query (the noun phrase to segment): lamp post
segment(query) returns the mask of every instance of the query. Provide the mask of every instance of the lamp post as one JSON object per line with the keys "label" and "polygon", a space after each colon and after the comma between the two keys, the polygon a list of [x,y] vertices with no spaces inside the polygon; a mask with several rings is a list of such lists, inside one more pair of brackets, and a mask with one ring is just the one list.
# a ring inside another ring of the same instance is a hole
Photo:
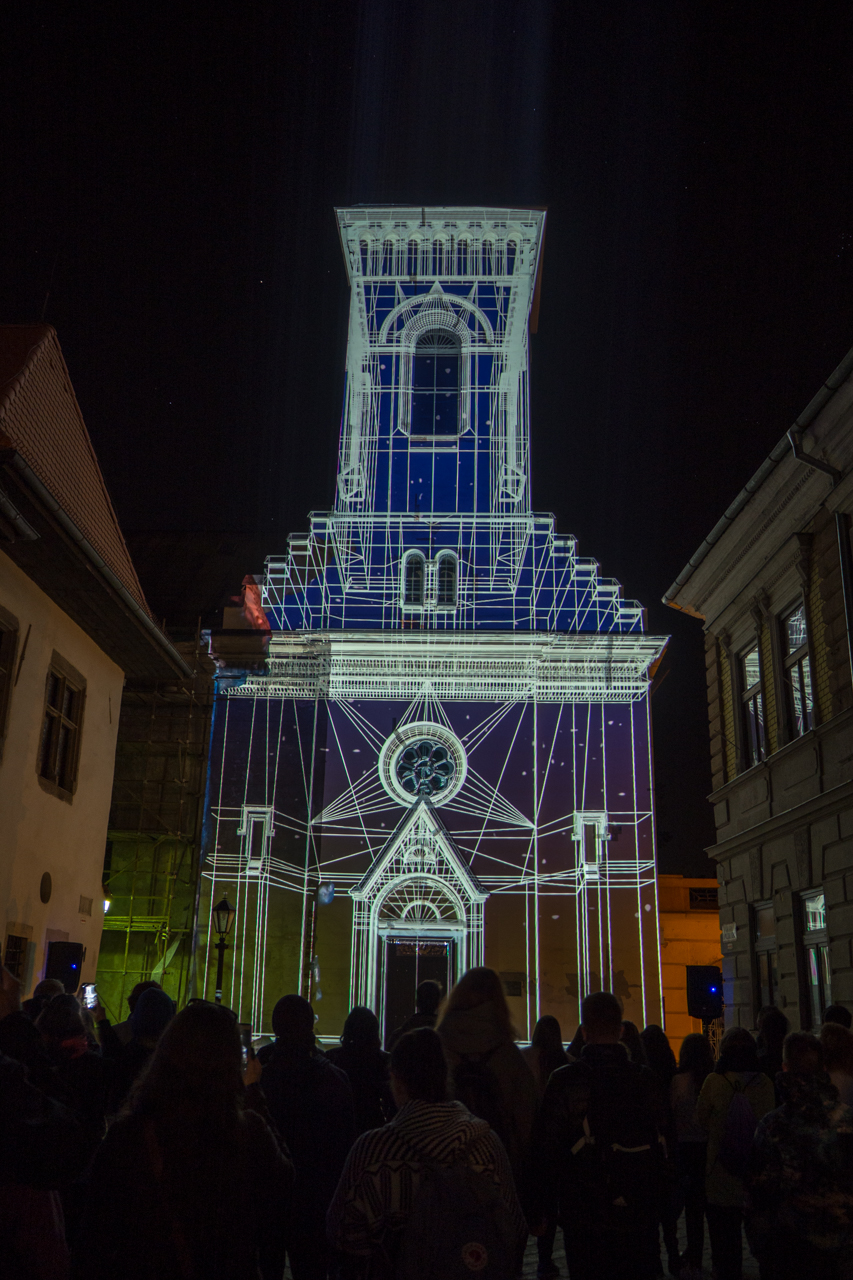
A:
{"label": "lamp post", "polygon": [[225,951],[227,946],[225,939],[232,927],[235,915],[235,910],[224,896],[219,903],[212,908],[212,917],[213,929],[220,936],[216,946],[218,954],[215,996],[215,1003],[220,1004],[222,1000],[223,972]]}

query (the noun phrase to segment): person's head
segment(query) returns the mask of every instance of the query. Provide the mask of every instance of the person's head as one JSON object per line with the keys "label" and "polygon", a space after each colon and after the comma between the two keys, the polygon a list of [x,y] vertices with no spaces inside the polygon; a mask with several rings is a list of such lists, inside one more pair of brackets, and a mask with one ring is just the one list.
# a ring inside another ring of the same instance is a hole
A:
{"label": "person's head", "polygon": [[538,1020],[530,1043],[538,1052],[539,1069],[543,1074],[543,1078],[547,1078],[553,1071],[566,1064],[567,1058],[563,1047],[560,1023],[554,1015],[544,1015]]}
{"label": "person's head", "polygon": [[435,1104],[446,1101],[448,1089],[448,1068],[441,1040],[436,1032],[429,1028],[420,1028],[405,1034],[399,1038],[391,1052],[390,1063],[390,1075],[392,1091],[398,1107],[413,1099]]}
{"label": "person's head", "polygon": [[676,1072],[676,1060],[667,1036],[661,1027],[650,1023],[640,1034],[640,1039],[646,1054],[647,1063],[657,1075],[670,1077]]}
{"label": "person's head", "polygon": [[498,975],[493,969],[481,966],[469,969],[455,985],[450,992],[439,1019],[442,1024],[452,1013],[469,1011],[485,1004],[491,1004],[507,1040],[514,1040],[516,1034],[511,1019],[502,984]]}
{"label": "person's head", "polygon": [[690,1033],[684,1038],[680,1049],[678,1065],[679,1074],[691,1074],[697,1093],[707,1076],[714,1071],[714,1059],[710,1043],[707,1037],[700,1033]]}
{"label": "person's head", "polygon": [[150,1047],[156,1043],[175,1014],[175,1003],[158,985],[141,993],[138,998],[129,1020],[133,1038]]}
{"label": "person's head", "polygon": [[144,991],[153,989],[162,990],[161,984],[153,980],[148,980],[137,983],[132,989],[127,998],[127,1003],[131,1015],[134,1012],[137,1002]]}
{"label": "person's head", "polygon": [[38,1017],[42,1010],[57,996],[66,994],[64,985],[59,979],[44,979],[37,984],[30,999],[27,1003],[28,1016],[34,1020]]}
{"label": "person's head", "polygon": [[369,1008],[362,1006],[355,1006],[346,1018],[340,1039],[343,1045],[359,1050],[379,1050],[381,1041],[380,1028],[377,1017]]}
{"label": "person's head", "polygon": [[534,1029],[531,1041],[533,1047],[550,1050],[557,1049],[562,1050],[562,1035],[560,1023],[557,1018],[552,1015],[543,1015],[538,1021]]}
{"label": "person's head", "polygon": [[821,1041],[813,1034],[805,1032],[792,1032],[786,1036],[783,1045],[783,1071],[804,1075],[814,1075],[824,1071],[824,1055]]}
{"label": "person's head", "polygon": [[442,996],[442,988],[437,981],[426,979],[419,984],[416,990],[416,1008],[419,1013],[427,1015],[436,1015]]}
{"label": "person's head", "polygon": [[63,1047],[77,1042],[78,1046],[86,1039],[86,1028],[82,1019],[80,1005],[75,996],[64,992],[53,997],[38,1016],[36,1024],[45,1045],[51,1052],[60,1051]]}
{"label": "person's head", "polygon": [[751,1033],[744,1027],[732,1027],[723,1035],[720,1045],[719,1055],[715,1069],[717,1073],[749,1071],[755,1072],[760,1070],[757,1054],[757,1045]]}
{"label": "person's head", "polygon": [[840,1004],[832,1004],[826,1008],[823,1017],[824,1024],[831,1023],[838,1024],[849,1031],[853,1022],[853,1016],[849,1010]]}
{"label": "person's head", "polygon": [[630,1020],[622,1020],[622,1028],[620,1037],[632,1061],[641,1065],[648,1065],[646,1051],[638,1029],[635,1023]]}
{"label": "person's head", "polygon": [[853,1077],[853,1033],[840,1024],[833,1022],[825,1022],[820,1030],[820,1041],[823,1047],[825,1069],[829,1072],[837,1071]]}
{"label": "person's head", "polygon": [[291,994],[280,998],[274,1008],[272,1018],[272,1027],[278,1041],[289,1047],[311,1049],[315,1043],[314,1027],[315,1019],[313,1008],[309,1002],[299,995]]}
{"label": "person's head", "polygon": [[620,1039],[622,1028],[621,1006],[615,996],[608,992],[596,992],[585,997],[581,1005],[581,1031],[585,1042],[593,1044],[602,1043],[617,1043]]}
{"label": "person's head", "polygon": [[785,1014],[775,1006],[765,1006],[759,1010],[756,1022],[756,1028],[761,1040],[768,1050],[779,1051],[789,1030],[789,1021]]}

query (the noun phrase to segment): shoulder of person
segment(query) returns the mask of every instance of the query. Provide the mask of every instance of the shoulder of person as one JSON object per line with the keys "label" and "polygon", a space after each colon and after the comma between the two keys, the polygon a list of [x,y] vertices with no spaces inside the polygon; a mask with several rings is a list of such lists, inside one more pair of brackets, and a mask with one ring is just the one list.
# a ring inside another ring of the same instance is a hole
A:
{"label": "shoulder of person", "polygon": [[324,1055],[322,1060],[317,1060],[325,1074],[327,1080],[334,1083],[335,1087],[342,1092],[351,1092],[351,1085],[349,1077],[344,1069],[337,1065]]}
{"label": "shoulder of person", "polygon": [[760,1093],[775,1099],[775,1083],[773,1079],[764,1072],[760,1071],[749,1078],[744,1077],[743,1089],[753,1091],[757,1094]]}

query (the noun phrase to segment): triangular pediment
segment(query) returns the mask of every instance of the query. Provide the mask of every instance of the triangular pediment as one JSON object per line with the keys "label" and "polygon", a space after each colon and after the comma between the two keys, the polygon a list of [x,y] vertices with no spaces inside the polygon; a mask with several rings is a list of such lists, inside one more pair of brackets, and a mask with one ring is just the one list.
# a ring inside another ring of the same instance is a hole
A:
{"label": "triangular pediment", "polygon": [[468,902],[484,902],[488,895],[458,850],[434,807],[423,798],[408,810],[357,886],[351,890],[351,896],[360,900],[370,899],[391,881],[408,876],[424,875],[444,881]]}

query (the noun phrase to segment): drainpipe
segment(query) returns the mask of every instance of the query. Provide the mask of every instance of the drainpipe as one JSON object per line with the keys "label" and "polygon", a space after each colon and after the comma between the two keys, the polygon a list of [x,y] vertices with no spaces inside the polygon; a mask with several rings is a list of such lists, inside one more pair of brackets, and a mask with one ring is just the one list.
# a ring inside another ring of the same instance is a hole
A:
{"label": "drainpipe", "polygon": [[851,676],[853,682],[853,561],[846,515],[836,511],[835,517],[841,574],[842,588]]}

